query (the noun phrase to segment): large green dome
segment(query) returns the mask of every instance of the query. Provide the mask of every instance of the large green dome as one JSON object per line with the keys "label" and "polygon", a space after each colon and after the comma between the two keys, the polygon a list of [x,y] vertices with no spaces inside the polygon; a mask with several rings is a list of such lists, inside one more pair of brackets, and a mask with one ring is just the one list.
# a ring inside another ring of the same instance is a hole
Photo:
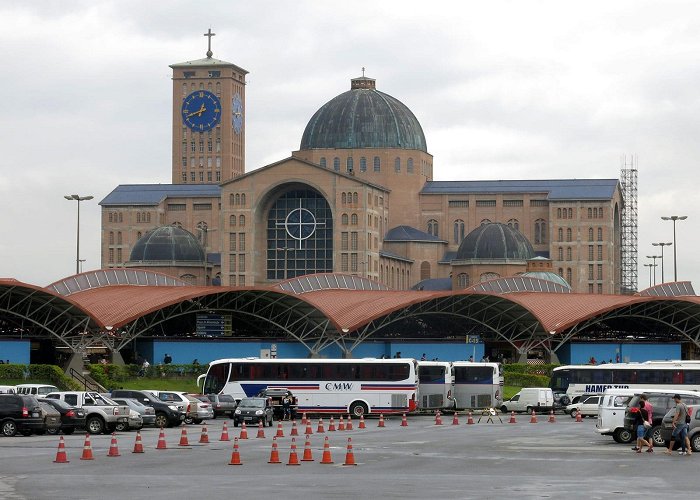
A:
{"label": "large green dome", "polygon": [[456,260],[462,260],[481,259],[485,260],[498,259],[526,260],[534,258],[535,254],[532,246],[525,236],[517,230],[505,224],[499,223],[485,223],[473,230],[464,238],[457,251]]}
{"label": "large green dome", "polygon": [[376,90],[375,80],[364,76],[351,80],[351,90],[342,93],[325,104],[316,112],[308,123],[302,137],[300,149],[335,149],[386,148],[412,149],[427,152],[426,140],[421,125],[409,108],[392,96]]}
{"label": "large green dome", "polygon": [[205,259],[204,251],[194,235],[183,229],[175,226],[160,226],[148,232],[138,240],[131,251],[129,263],[166,262],[192,262],[203,263]]}

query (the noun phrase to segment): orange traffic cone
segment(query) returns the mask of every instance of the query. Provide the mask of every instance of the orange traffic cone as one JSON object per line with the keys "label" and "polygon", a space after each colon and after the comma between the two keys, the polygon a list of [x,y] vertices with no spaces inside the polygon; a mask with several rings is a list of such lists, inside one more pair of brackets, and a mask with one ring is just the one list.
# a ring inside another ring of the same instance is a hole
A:
{"label": "orange traffic cone", "polygon": [[257,433],[256,438],[265,438],[264,427],[262,420],[260,420],[258,425],[258,429]]}
{"label": "orange traffic cone", "polygon": [[326,436],[325,438],[322,459],[320,463],[321,464],[332,464],[334,463],[332,459],[330,449],[328,437]]}
{"label": "orange traffic cone", "polygon": [[548,420],[549,423],[554,423],[556,422],[554,412],[553,414],[553,410],[550,410],[550,414]]}
{"label": "orange traffic cone", "polygon": [[383,414],[380,414],[379,420],[378,423],[378,427],[385,427],[385,423],[384,419]]}
{"label": "orange traffic cone", "polygon": [[435,418],[435,425],[442,425],[442,420],[441,415],[439,409],[436,413]]}
{"label": "orange traffic cone", "polygon": [[137,431],[134,447],[132,453],[143,453],[145,452],[143,446],[141,435],[140,436],[140,431]]}
{"label": "orange traffic cone", "polygon": [[285,465],[292,466],[296,466],[301,465],[298,458],[296,448],[295,438],[293,436],[291,443],[289,459],[287,464]]}
{"label": "orange traffic cone", "polygon": [[468,414],[467,424],[470,425],[474,424],[473,416],[471,410]]}
{"label": "orange traffic cone", "polygon": [[339,420],[338,431],[345,431],[346,429],[345,423],[342,415],[341,415]]}
{"label": "orange traffic cone", "polygon": [[181,446],[189,446],[188,438],[187,434],[186,427],[183,427],[181,433],[181,437],[178,445]]}
{"label": "orange traffic cone", "polygon": [[91,446],[90,437],[89,433],[87,433],[85,437],[85,439],[83,451],[80,460],[94,460],[94,459]]}
{"label": "orange traffic cone", "polygon": [[120,456],[120,455],[117,444],[117,439],[115,433],[112,433],[112,437],[110,446],[109,451],[107,456],[110,457],[116,457]]}
{"label": "orange traffic cone", "polygon": [[511,414],[510,418],[508,423],[513,424],[517,423],[514,411],[512,411]]}
{"label": "orange traffic cone", "polygon": [[208,436],[208,431],[206,425],[204,425],[203,427],[202,425],[201,433],[199,441],[200,444],[209,444],[210,442]]}
{"label": "orange traffic cone", "polygon": [[352,422],[351,415],[348,415],[346,427],[346,430],[353,430],[353,426]]}
{"label": "orange traffic cone", "polygon": [[307,419],[306,424],[305,433],[306,435],[310,435],[313,434],[311,419]]}
{"label": "orange traffic cone", "polygon": [[276,437],[284,437],[284,433],[283,429],[282,424],[281,422],[278,422],[278,426],[277,430]]}
{"label": "orange traffic cone", "polygon": [[317,433],[325,433],[323,421],[322,417],[320,417],[318,422]]}
{"label": "orange traffic cone", "polygon": [[299,436],[297,427],[296,422],[294,419],[292,422],[292,426],[290,434],[290,436]]}
{"label": "orange traffic cone", "polygon": [[306,438],[304,450],[303,455],[301,461],[314,461],[313,456],[312,458],[312,453],[309,435],[307,435]]}
{"label": "orange traffic cone", "polygon": [[538,420],[536,414],[534,410],[532,410],[531,416],[530,423],[538,423]]}
{"label": "orange traffic cone", "polygon": [[458,414],[456,411],[453,416],[452,425],[459,425],[459,421]]}
{"label": "orange traffic cone", "polygon": [[402,414],[402,420],[400,426],[403,427],[407,427],[408,425],[407,419],[405,414],[406,413]]}
{"label": "orange traffic cone", "polygon": [[331,416],[328,430],[329,432],[336,431],[336,429],[333,416]]}
{"label": "orange traffic cone", "polygon": [[63,436],[60,436],[58,448],[54,463],[69,463],[65,449],[65,445]]}
{"label": "orange traffic cone", "polygon": [[304,412],[302,415],[301,425],[307,425],[308,421],[306,413]]}
{"label": "orange traffic cone", "polygon": [[228,433],[227,422],[225,421],[223,425],[222,433],[221,434],[220,441],[230,441],[230,438]]}
{"label": "orange traffic cone", "polygon": [[578,422],[582,422],[582,416],[580,410],[581,409],[577,410],[576,417],[575,421]]}
{"label": "orange traffic cone", "polygon": [[165,438],[164,429],[161,427],[156,449],[167,449],[167,446]]}
{"label": "orange traffic cone", "polygon": [[360,429],[364,429],[366,428],[365,421],[363,415],[361,415],[358,428]]}
{"label": "orange traffic cone", "polygon": [[348,438],[346,455],[345,462],[341,465],[348,466],[353,466],[357,465],[355,462],[354,458],[353,449],[351,441],[351,438]]}
{"label": "orange traffic cone", "polygon": [[231,459],[228,465],[242,465],[242,460],[241,462],[238,444],[238,438],[234,438],[233,450],[232,452]]}
{"label": "orange traffic cone", "polygon": [[247,428],[245,422],[243,422],[242,425],[241,430],[239,435],[239,439],[244,440],[244,439],[247,440],[248,439]]}
{"label": "orange traffic cone", "polygon": [[279,456],[279,454],[276,440],[276,436],[274,437],[273,437],[271,454],[268,463],[272,464],[276,464],[281,463]]}

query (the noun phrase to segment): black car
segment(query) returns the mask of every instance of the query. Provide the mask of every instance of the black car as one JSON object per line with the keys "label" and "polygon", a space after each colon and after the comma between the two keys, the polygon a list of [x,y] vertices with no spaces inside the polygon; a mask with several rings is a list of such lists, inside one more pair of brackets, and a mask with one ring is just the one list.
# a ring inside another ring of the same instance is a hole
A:
{"label": "black car", "polygon": [[26,436],[30,435],[34,432],[45,432],[47,428],[42,410],[38,400],[33,396],[21,394],[0,394],[0,429],[3,435],[8,436],[15,436],[18,432]]}
{"label": "black car", "polygon": [[214,419],[218,416],[226,416],[233,417],[237,404],[235,399],[231,395],[219,394],[209,394],[205,396],[196,395],[195,397],[204,401],[207,401],[211,403],[214,414]]}
{"label": "black car", "polygon": [[[670,409],[675,407],[675,402],[673,399],[674,392],[666,392],[659,390],[652,390],[646,392],[649,402],[652,406],[652,425],[653,423],[652,435],[655,446],[664,446],[664,440],[662,436],[662,421],[664,417]],[[624,425],[626,429],[632,431],[633,435],[637,435],[634,428],[634,415],[631,414],[630,409],[639,407],[640,394],[636,394],[630,401],[625,412]],[[682,401],[688,405],[693,405],[700,404],[700,395],[682,394]]]}
{"label": "black car", "polygon": [[235,427],[244,422],[256,425],[262,420],[263,425],[273,426],[273,408],[271,399],[264,397],[246,397],[240,401],[234,413],[233,422]]}
{"label": "black car", "polygon": [[154,408],[156,416],[155,419],[155,427],[160,428],[178,426],[185,420],[185,413],[178,410],[177,406],[171,403],[165,402],[157,398],[152,394],[146,391],[136,390],[119,389],[111,391],[111,397],[128,398],[134,399],[146,406]]}
{"label": "black car", "polygon": [[266,388],[258,393],[257,397],[263,397],[268,398],[272,401],[273,413],[275,418],[279,420],[283,419],[284,415],[283,404],[282,402],[285,397],[289,397],[292,401],[291,410],[291,417],[292,419],[296,418],[297,398],[293,395],[291,391],[285,388]]}
{"label": "black car", "polygon": [[60,413],[60,419],[61,421],[60,428],[48,428],[47,431],[50,434],[56,434],[60,431],[67,435],[73,434],[76,429],[85,427],[85,413],[84,409],[72,406],[60,400],[49,398],[39,398],[38,401],[51,405],[56,410]]}

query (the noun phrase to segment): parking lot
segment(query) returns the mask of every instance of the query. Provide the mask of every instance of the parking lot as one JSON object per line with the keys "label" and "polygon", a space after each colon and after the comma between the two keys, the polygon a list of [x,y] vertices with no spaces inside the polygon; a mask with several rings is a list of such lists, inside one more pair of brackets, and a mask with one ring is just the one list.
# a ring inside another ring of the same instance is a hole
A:
{"label": "parking lot", "polygon": [[[268,464],[275,427],[264,429],[266,439],[256,439],[257,427],[247,429],[249,439],[238,441],[242,466],[230,466],[234,438],[239,436],[241,429],[229,426],[230,442],[220,441],[224,419],[207,421],[210,444],[199,444],[201,426],[187,426],[189,446],[179,446],[181,428],[165,429],[167,450],[156,450],[159,431],[153,428],[141,430],[145,454],[133,454],[136,432],[117,433],[119,457],[108,457],[111,435],[91,435],[94,461],[81,461],[85,434],[65,436],[68,463],[54,464],[59,440],[57,436],[40,436],[0,438],[0,499],[72,498],[136,498],[167,499],[221,495],[256,498],[284,497],[289,498],[420,498],[511,498],[608,498],[620,495],[670,494],[674,491],[688,491],[699,484],[697,458],[632,452],[629,445],[621,445],[595,432],[595,418],[578,423],[567,416],[558,416],[555,424],[540,416],[538,424],[529,424],[529,416],[519,415],[517,424],[480,422],[468,426],[462,414],[459,426],[452,426],[452,416],[444,416],[442,427],[435,425],[433,416],[409,416],[407,427],[400,427],[400,417],[388,418],[385,428],[378,428],[377,418],[368,419],[364,431],[354,421],[354,430],[316,434],[318,419],[312,419],[311,449],[314,461],[288,467],[291,422],[284,422],[285,437],[277,439],[281,464]],[[328,436],[334,465],[320,465],[325,437]],[[347,438],[352,438],[355,466],[345,466]],[[296,441],[299,460],[303,455],[305,438],[302,426]]]}

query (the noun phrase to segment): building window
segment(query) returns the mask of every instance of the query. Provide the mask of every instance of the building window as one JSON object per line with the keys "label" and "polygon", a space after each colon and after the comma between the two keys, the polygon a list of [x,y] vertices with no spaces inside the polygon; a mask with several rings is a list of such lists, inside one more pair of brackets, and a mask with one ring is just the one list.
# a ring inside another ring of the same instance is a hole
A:
{"label": "building window", "polygon": [[563,253],[563,249],[564,248],[560,247],[558,249],[558,259],[559,261],[563,261],[564,260]]}
{"label": "building window", "polygon": [[598,255],[598,259],[596,260],[602,261],[603,259],[603,247],[602,245],[598,245],[597,249]]}
{"label": "building window", "polygon": [[496,207],[496,200],[477,200],[476,202],[476,206],[479,207]]}
{"label": "building window", "polygon": [[469,206],[469,201],[467,200],[449,200],[448,203],[448,207],[453,208],[468,208]]}
{"label": "building window", "polygon": [[143,234],[139,231],[138,230],[136,237],[137,235],[137,242],[140,238],[141,240],[142,235]]}
{"label": "building window", "polygon": [[503,207],[523,207],[523,200],[504,200],[503,203]]}
{"label": "building window", "polygon": [[567,257],[567,261],[571,261],[572,259],[572,250],[570,247],[566,249]]}
{"label": "building window", "polygon": [[350,221],[351,225],[357,225],[358,223],[358,216],[356,213],[352,213],[351,216]]}
{"label": "building window", "polygon": [[340,171],[340,159],[337,157],[335,157],[333,161],[334,170],[338,172]]}
{"label": "building window", "polygon": [[220,171],[216,171],[215,174],[216,182],[220,182],[221,180],[221,173]]}
{"label": "building window", "polygon": [[507,223],[508,226],[516,230],[519,230],[519,221],[516,219],[509,219]]}
{"label": "building window", "polygon": [[597,230],[597,240],[599,241],[603,241],[603,229],[599,227]]}
{"label": "building window", "polygon": [[436,237],[439,236],[438,223],[435,219],[430,219],[427,223],[427,232],[432,235]]}
{"label": "building window", "polygon": [[424,260],[421,264],[420,269],[420,277],[421,281],[423,280],[430,279],[431,277],[431,267],[429,262],[425,261]]}
{"label": "building window", "polygon": [[346,167],[347,173],[352,174],[353,172],[354,167],[353,166],[353,158],[351,157],[347,157],[346,162]]}
{"label": "building window", "polygon": [[590,220],[592,217],[592,208],[588,208],[587,211],[587,215]]}
{"label": "building window", "polygon": [[557,208],[557,218],[562,218],[562,210],[561,208]]}
{"label": "building window", "polygon": [[464,239],[465,233],[465,224],[463,220],[458,219],[453,222],[453,229],[454,243],[459,244]]}
{"label": "building window", "polygon": [[240,275],[238,278],[238,285],[241,286],[245,286],[245,277],[244,275]]}
{"label": "building window", "polygon": [[558,275],[563,278],[564,274],[563,273],[563,268],[558,268]]}
{"label": "building window", "polygon": [[341,215],[341,224],[344,225],[348,225],[348,214],[345,214],[345,213]]}
{"label": "building window", "polygon": [[362,172],[366,172],[367,168],[367,162],[366,157],[361,157],[360,160],[360,171]]}
{"label": "building window", "polygon": [[244,215],[240,215],[239,218],[239,225],[240,227],[244,227],[245,225],[245,217]]}
{"label": "building window", "polygon": [[588,250],[588,259],[589,261],[593,261],[594,259],[594,249],[593,245],[589,245]]}
{"label": "building window", "polygon": [[571,268],[567,268],[566,273],[566,279],[570,286],[572,283],[572,270]]}
{"label": "building window", "polygon": [[342,232],[341,235],[341,250],[346,252],[349,248],[349,233],[347,232]]}
{"label": "building window", "polygon": [[483,282],[494,279],[500,278],[500,274],[493,272],[484,272],[486,273],[482,273],[480,277],[480,281]]}
{"label": "building window", "polygon": [[347,272],[349,271],[348,260],[348,254],[341,254],[341,272]]}
{"label": "building window", "polygon": [[597,267],[597,279],[599,280],[603,280],[603,268],[602,264],[598,264]]}
{"label": "building window", "polygon": [[601,206],[598,210],[598,218],[603,218],[603,209]]}
{"label": "building window", "polygon": [[114,263],[114,249],[110,248],[109,250],[109,254],[108,261],[110,263]]}
{"label": "building window", "polygon": [[401,160],[398,156],[397,158],[396,156],[394,165],[395,169],[395,172],[400,172],[401,170]]}
{"label": "building window", "polygon": [[239,233],[239,246],[238,250],[241,251],[245,251],[245,233]]}
{"label": "building window", "polygon": [[[229,272],[236,272],[236,266],[237,260],[236,255],[230,255],[229,262]],[[234,286],[235,284],[235,277],[232,283]]]}
{"label": "building window", "polygon": [[115,240],[114,237],[114,232],[110,232],[109,235],[109,244],[112,245],[113,245]]}
{"label": "building window", "polygon": [[325,157],[321,157],[319,163],[321,167],[326,168],[326,159]]}
{"label": "building window", "polygon": [[413,158],[409,158],[407,161],[407,172],[410,174],[414,173],[414,165]]}
{"label": "building window", "polygon": [[359,197],[357,192],[353,192],[352,195],[352,201],[354,205],[357,205],[359,201]]}
{"label": "building window", "polygon": [[240,273],[246,272],[246,267],[245,254],[239,254],[238,259],[238,272],[242,272]]}
{"label": "building window", "polygon": [[536,219],[534,226],[534,240],[535,244],[547,244],[547,234],[546,221],[543,219]]}
{"label": "building window", "polygon": [[358,233],[356,232],[351,232],[350,249],[355,251],[358,250]]}
{"label": "building window", "polygon": [[594,292],[594,286],[591,282],[590,284],[589,282],[588,287],[589,294],[593,294]]}
{"label": "building window", "polygon": [[341,203],[342,205],[346,205],[347,203],[347,196],[346,192],[342,192],[341,195]]}
{"label": "building window", "polygon": [[[234,252],[236,251],[237,241],[237,233],[230,233],[229,236],[229,251],[233,251]],[[232,260],[235,260],[235,256],[232,256]],[[235,268],[231,270],[235,272]]]}
{"label": "building window", "polygon": [[563,230],[564,229],[560,228],[558,230],[558,240],[559,242],[563,242]]}
{"label": "building window", "polygon": [[567,242],[571,242],[572,240],[572,230],[571,228],[567,228],[566,233]]}
{"label": "building window", "polygon": [[588,231],[588,240],[590,241],[594,241],[594,232],[593,228],[589,228]]}
{"label": "building window", "polygon": [[209,171],[207,173],[207,180],[208,182],[212,182],[212,173],[213,172]]}
{"label": "building window", "polygon": [[469,285],[469,275],[465,273],[459,273],[457,277],[457,287],[460,289],[464,289],[468,287]]}
{"label": "building window", "polygon": [[246,204],[246,195],[247,194],[243,193],[241,195],[241,206],[245,206]]}
{"label": "building window", "polygon": [[593,264],[589,264],[588,267],[588,278],[589,280],[593,280],[594,278],[594,268]]}
{"label": "building window", "polygon": [[381,166],[380,158],[381,157],[375,156],[373,160],[373,168],[374,172],[380,172]]}
{"label": "building window", "polygon": [[603,287],[602,283],[599,283],[597,286],[597,292],[598,294],[602,294],[603,292]]}
{"label": "building window", "polygon": [[220,157],[216,157],[216,168],[219,169],[221,168],[221,159]]}

